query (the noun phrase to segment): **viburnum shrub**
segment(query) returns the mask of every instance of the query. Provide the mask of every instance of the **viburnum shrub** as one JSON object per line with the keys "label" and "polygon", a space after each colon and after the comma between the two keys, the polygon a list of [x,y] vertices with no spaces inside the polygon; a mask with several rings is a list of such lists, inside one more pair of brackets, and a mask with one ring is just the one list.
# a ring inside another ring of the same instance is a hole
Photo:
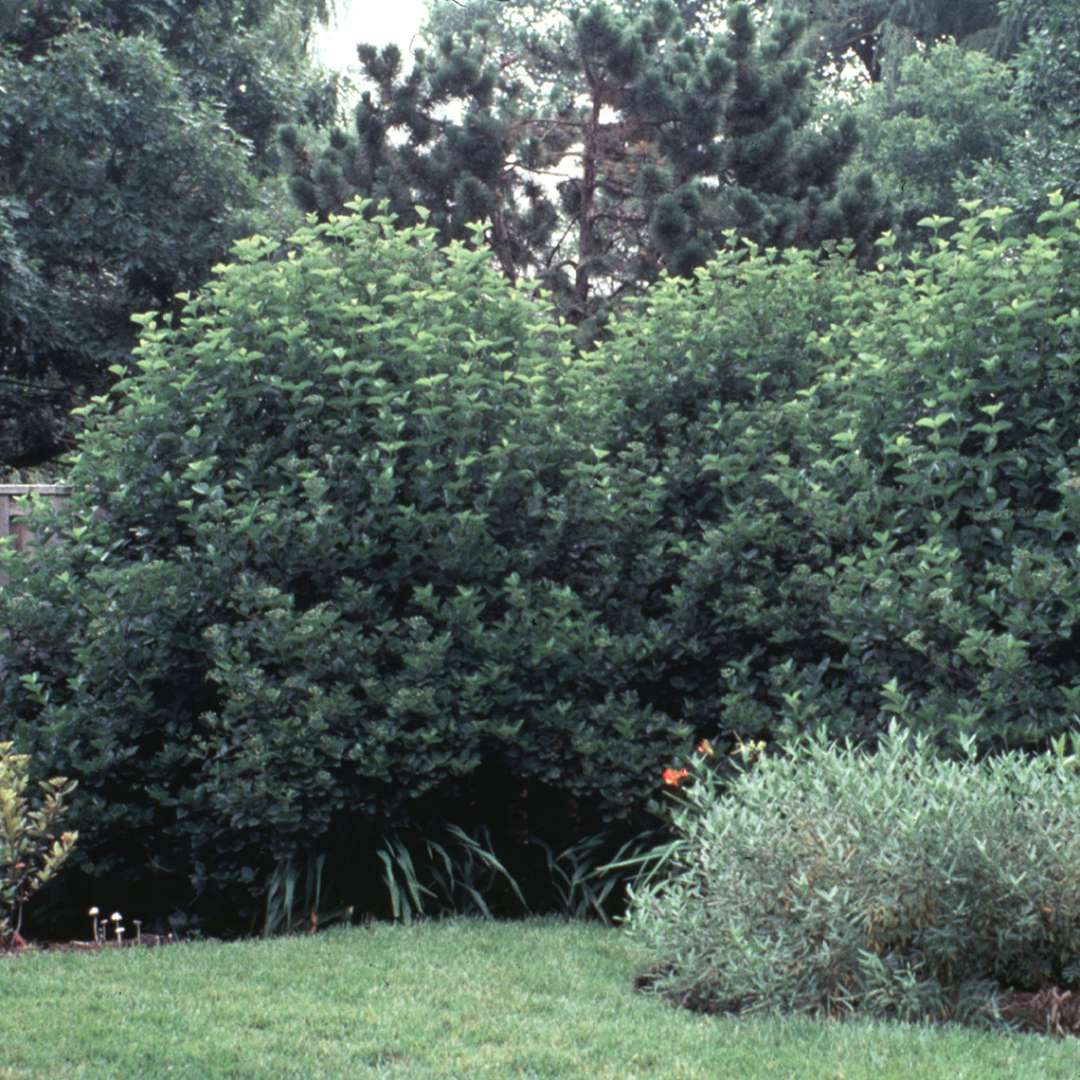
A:
{"label": "viburnum shrub", "polygon": [[836,735],[873,741],[889,715],[883,687],[893,680],[907,700],[911,727],[949,739],[958,728],[1000,746],[1043,748],[1080,716],[1080,270],[1080,205],[1055,194],[1032,235],[1009,236],[1007,211],[977,207],[943,239],[944,219],[925,219],[926,245],[901,255],[886,235],[877,265],[861,273],[845,258],[763,252],[732,243],[690,281],[662,281],[615,327],[597,352],[602,387],[594,425],[606,456],[593,468],[611,493],[609,524],[598,511],[594,531],[607,527],[609,537],[587,589],[615,628],[642,636],[636,676],[643,698],[704,733],[768,736],[810,730],[825,722]]}
{"label": "viburnum shrub", "polygon": [[548,307],[500,279],[481,246],[438,249],[429,230],[358,215],[302,230],[285,249],[252,238],[173,325],[147,321],[133,367],[91,408],[62,521],[34,527],[63,541],[25,560],[0,552],[11,585],[0,591],[0,731],[50,772],[79,778],[80,865],[113,881],[192,882],[198,895],[254,890],[304,859],[368,866],[391,836],[408,836],[412,851],[449,823],[474,836],[488,826],[500,860],[522,881],[510,853],[573,851],[611,826],[637,828],[658,782],[653,762],[700,735],[785,736],[819,727],[870,746],[899,709],[910,727],[950,746],[957,730],[977,735],[982,749],[1044,749],[1080,716],[1080,205],[1054,195],[1034,234],[1010,236],[1007,211],[973,206],[964,222],[925,219],[926,245],[900,254],[886,235],[875,267],[862,271],[846,251],[775,253],[732,239],[693,279],[660,281],[583,356]]}
{"label": "viburnum shrub", "polygon": [[818,458],[832,417],[818,409],[814,389],[829,378],[829,366],[813,342],[836,321],[864,315],[860,275],[848,252],[834,251],[825,259],[802,252],[766,252],[732,239],[693,279],[664,279],[613,325],[594,355],[597,385],[593,423],[599,460],[578,466],[594,478],[591,490],[607,493],[606,500],[590,498],[576,512],[600,541],[586,553],[592,563],[579,588],[619,635],[634,634],[641,640],[634,675],[641,696],[702,735],[716,732],[769,733],[778,722],[781,681],[772,674],[784,661],[818,666],[833,646],[822,634],[822,574],[835,558],[834,537],[813,529],[813,505],[793,500],[772,474],[789,468],[796,476]]}
{"label": "viburnum shrub", "polygon": [[[794,672],[787,692],[802,694],[797,710],[812,707],[839,730],[861,737],[878,708],[890,709],[881,688],[896,679],[911,726],[947,739],[954,730],[969,731],[992,745],[1039,749],[1074,726],[1080,710],[1080,413],[1080,203],[1066,201],[1052,195],[1037,232],[1018,239],[1008,235],[1009,211],[975,207],[948,240],[932,237],[925,251],[905,257],[882,245],[880,270],[866,285],[874,317],[844,321],[816,339],[836,377],[818,391],[833,417],[821,455],[802,475],[787,467],[775,478],[794,502],[812,505],[810,531],[844,538],[822,583],[822,634],[833,649],[828,673]],[[942,219],[922,222],[931,233],[943,226]]]}
{"label": "viburnum shrub", "polygon": [[1080,989],[1080,776],[1062,738],[1053,752],[1026,756],[1014,752],[978,760],[971,736],[960,739],[960,760],[941,757],[926,737],[892,725],[873,754],[829,741],[821,734],[806,736],[782,750],[753,748],[726,787],[717,785],[712,757],[696,757],[684,778],[673,772],[675,844],[668,848],[665,872],[633,891],[625,928],[648,947],[655,965],[645,981],[654,990],[686,1006],[710,1011],[803,1013],[834,1016],[855,1014],[911,1020],[995,1022],[997,1000],[1005,990]]}
{"label": "viburnum shrub", "polygon": [[0,742],[0,945],[20,940],[24,906],[33,894],[55,877],[73,850],[79,834],[71,831],[55,832],[58,822],[65,812],[64,800],[74,790],[75,784],[61,776],[40,783],[41,795],[35,806],[29,796],[29,756],[15,753],[10,742]]}
{"label": "viburnum shrub", "polygon": [[[578,462],[591,456],[584,406],[590,367],[570,354],[569,333],[543,304],[509,285],[495,270],[483,245],[438,248],[428,227],[398,230],[388,217],[357,213],[298,231],[285,249],[258,237],[247,240],[174,324],[144,318],[140,346],[110,395],[95,400],[69,477],[73,498],[52,531],[61,542],[6,565],[12,583],[0,593],[0,681],[9,732],[47,768],[78,778],[82,869],[155,894],[125,901],[252,916],[274,871],[328,854],[327,880],[344,868],[378,885],[377,853],[386,835],[424,834],[429,825],[491,826],[502,850],[523,850],[532,834],[562,846],[643,806],[650,760],[681,745],[686,731],[639,699],[632,682],[635,641],[613,636],[574,587],[588,544],[566,512]],[[33,693],[19,675],[38,673]]]}

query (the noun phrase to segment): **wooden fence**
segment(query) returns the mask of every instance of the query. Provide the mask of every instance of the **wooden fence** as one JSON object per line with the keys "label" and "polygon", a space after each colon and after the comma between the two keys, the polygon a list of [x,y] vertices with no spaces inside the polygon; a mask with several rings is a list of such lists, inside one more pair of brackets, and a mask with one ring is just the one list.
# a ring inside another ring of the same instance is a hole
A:
{"label": "wooden fence", "polygon": [[[34,539],[23,516],[28,512],[28,496],[64,500],[70,495],[71,489],[68,485],[56,484],[0,484],[0,540],[6,537],[13,537],[15,550],[23,551]],[[4,575],[0,573],[0,586],[6,584]]]}

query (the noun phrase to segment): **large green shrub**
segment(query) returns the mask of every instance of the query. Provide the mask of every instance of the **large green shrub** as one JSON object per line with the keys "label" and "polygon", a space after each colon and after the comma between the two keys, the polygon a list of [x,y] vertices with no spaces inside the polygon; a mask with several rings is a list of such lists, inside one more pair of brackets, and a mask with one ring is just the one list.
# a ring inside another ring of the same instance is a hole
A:
{"label": "large green shrub", "polygon": [[886,239],[877,268],[859,274],[844,260],[725,251],[692,282],[662,282],[636,314],[617,325],[599,360],[609,392],[597,421],[606,449],[604,480],[638,526],[629,533],[617,521],[609,548],[619,554],[604,605],[627,629],[642,620],[653,647],[639,665],[646,697],[706,735],[721,729],[749,737],[828,724],[838,736],[875,737],[889,711],[882,687],[895,678],[916,728],[946,734],[960,727],[1004,745],[1037,746],[1072,725],[1080,708],[1079,411],[1080,245],[1076,205],[1057,200],[1044,216],[1041,234],[1018,239],[1001,236],[1001,211],[983,210],[913,255],[893,255]]}
{"label": "large green shrub", "polygon": [[[747,736],[775,731],[794,667],[826,677],[837,647],[822,633],[824,572],[850,540],[850,528],[817,528],[815,498],[792,499],[777,474],[803,476],[827,452],[836,407],[820,401],[820,390],[834,379],[833,364],[816,343],[837,324],[867,316],[873,294],[869,279],[840,251],[822,259],[798,252],[782,256],[733,243],[691,280],[665,280],[631,315],[616,323],[597,360],[604,391],[595,421],[609,453],[601,466],[613,507],[620,507],[609,528],[607,573],[593,578],[609,585],[604,607],[622,632],[639,632],[650,645],[638,664],[641,695],[706,735],[725,730]],[[865,463],[853,460],[850,470],[866,482],[854,505],[877,496]]]}
{"label": "large green shrub", "polygon": [[1012,753],[976,762],[973,739],[965,740],[966,760],[949,762],[935,753],[929,740],[893,728],[871,756],[812,737],[784,753],[768,753],[718,796],[702,763],[695,765],[674,818],[678,841],[666,876],[639,890],[631,900],[627,928],[648,945],[656,965],[647,981],[655,990],[694,1008],[725,1011],[791,1011],[834,1016],[857,1014],[906,1019],[992,1021],[999,995],[1006,990],[1080,987],[1080,794],[1075,759],[1059,751],[1033,757]]}
{"label": "large green shrub", "polygon": [[959,224],[951,242],[938,240],[912,262],[886,253],[872,295],[873,319],[848,320],[817,341],[836,371],[835,382],[821,391],[832,400],[831,450],[802,477],[788,470],[778,480],[797,503],[813,498],[815,531],[850,527],[857,542],[838,552],[824,590],[824,633],[843,650],[832,671],[846,689],[835,717],[855,729],[886,682],[896,679],[913,725],[930,732],[971,731],[998,745],[1037,747],[1075,725],[1080,708],[1080,505],[1077,472],[1080,461],[1080,373],[1080,204],[1056,200],[1043,217],[1043,233],[1016,240],[1001,236],[1003,213],[990,208]]}
{"label": "large green shrub", "polygon": [[329,852],[374,879],[374,849],[388,832],[433,823],[490,823],[504,845],[538,834],[557,844],[635,813],[645,799],[641,777],[685,736],[680,726],[640,702],[627,681],[634,643],[615,639],[567,582],[583,546],[565,510],[588,433],[579,414],[588,370],[571,359],[567,337],[546,308],[505,284],[482,251],[459,245],[440,251],[425,227],[396,231],[389,220],[357,214],[298,232],[286,257],[269,242],[251,238],[174,326],[146,321],[133,369],[94,407],[70,477],[75,493],[56,545],[10,567],[12,585],[2,593],[3,700],[16,738],[51,769],[77,778],[84,868],[120,879],[156,880],[160,894],[190,877],[198,894],[235,900],[235,886],[263,887],[272,868],[306,852]]}
{"label": "large green shrub", "polygon": [[11,567],[12,586],[0,593],[0,686],[11,735],[49,770],[76,778],[83,869],[194,881],[199,891],[262,886],[272,869],[338,852],[326,865],[369,865],[384,836],[419,851],[436,826],[488,827],[500,853],[570,850],[613,821],[630,832],[656,786],[656,765],[691,733],[759,738],[827,725],[833,735],[872,742],[895,710],[943,744],[962,729],[998,746],[1044,747],[1080,714],[1080,479],[1078,206],[1056,197],[1036,236],[1008,237],[999,210],[982,210],[918,252],[894,254],[887,237],[876,269],[860,271],[845,252],[779,254],[733,243],[691,279],[661,281],[589,355],[577,356],[549,310],[500,281],[481,250],[435,247],[428,229],[395,231],[387,220],[342,219],[298,233],[287,256],[253,239],[176,325],[146,325],[135,367],[94,409],[71,479],[77,491],[57,545]]}

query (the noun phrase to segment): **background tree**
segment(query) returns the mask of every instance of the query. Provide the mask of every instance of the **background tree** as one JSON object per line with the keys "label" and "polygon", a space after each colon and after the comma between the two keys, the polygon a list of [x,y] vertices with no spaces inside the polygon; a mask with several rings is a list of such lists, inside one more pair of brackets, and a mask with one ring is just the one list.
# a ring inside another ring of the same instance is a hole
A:
{"label": "background tree", "polygon": [[1014,44],[1023,24],[1023,14],[1013,10],[1003,15],[998,0],[755,0],[758,7],[770,7],[804,16],[810,24],[808,37],[820,68],[842,69],[851,58],[856,60],[867,78],[873,82],[887,81],[916,43],[924,46],[948,37],[966,46],[1006,52]]}
{"label": "background tree", "polygon": [[328,21],[335,0],[147,0],[134,5],[126,0],[51,0],[47,3],[14,5],[0,25],[4,43],[13,47],[23,63],[47,53],[56,41],[80,24],[106,30],[120,37],[152,37],[176,68],[192,101],[220,103],[228,128],[250,143],[256,163],[265,167],[276,159],[274,132],[285,117],[300,117],[329,123],[335,106],[334,76],[309,63],[307,53],[314,24]]}
{"label": "background tree", "polygon": [[850,167],[871,171],[888,206],[889,222],[906,247],[918,237],[917,221],[929,216],[964,217],[961,200],[973,194],[970,181],[990,162],[999,169],[1010,160],[1026,123],[1025,111],[1017,96],[1010,66],[980,50],[966,49],[947,41],[908,56],[900,66],[895,83],[889,86],[879,83],[868,86],[854,110],[859,122],[860,145]]}
{"label": "background tree", "polygon": [[327,215],[357,193],[386,200],[405,221],[422,205],[445,240],[461,236],[470,220],[489,219],[488,242],[508,278],[533,277],[553,292],[562,311],[589,331],[615,299],[635,292],[665,269],[683,275],[706,261],[730,228],[767,245],[815,244],[826,238],[847,236],[867,246],[878,208],[866,177],[840,193],[835,178],[856,144],[853,120],[813,128],[811,64],[797,55],[803,20],[785,14],[760,32],[744,3],[732,6],[722,33],[704,33],[700,8],[690,8],[690,23],[671,2],[663,1],[627,11],[568,4],[548,11],[546,19],[528,5],[484,6],[432,19],[426,32],[429,40],[444,22],[453,28],[416,54],[416,65],[405,75],[399,50],[359,46],[360,62],[370,86],[356,109],[355,133],[334,131],[328,147],[314,154],[288,126],[281,134],[294,163],[293,192],[303,207]]}
{"label": "background tree", "polygon": [[1016,76],[1013,90],[1014,106],[1021,114],[1022,123],[1010,133],[1005,158],[988,160],[965,189],[966,194],[1009,205],[1019,212],[1015,220],[1018,227],[1029,228],[1044,208],[1046,192],[1060,188],[1070,198],[1080,191],[1080,122],[1077,104],[1080,100],[1080,9],[1070,0],[1035,0],[1021,4],[1015,0],[1008,0],[1002,9],[1016,19],[1023,18],[1028,32],[1012,61]]}
{"label": "background tree", "polygon": [[69,442],[69,408],[104,389],[109,367],[123,361],[133,344],[131,313],[165,307],[177,291],[197,286],[249,224],[260,199],[257,181],[277,168],[272,130],[284,119],[322,123],[333,113],[334,83],[311,66],[304,54],[304,34],[320,11],[310,2],[123,3],[99,1],[20,5],[6,10],[0,33],[0,440],[0,464],[30,466],[54,457]]}

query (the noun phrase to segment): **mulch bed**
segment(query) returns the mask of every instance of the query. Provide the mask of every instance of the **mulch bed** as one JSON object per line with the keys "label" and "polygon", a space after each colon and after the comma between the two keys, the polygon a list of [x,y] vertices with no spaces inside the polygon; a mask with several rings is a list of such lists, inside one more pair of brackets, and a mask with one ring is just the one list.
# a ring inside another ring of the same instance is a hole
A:
{"label": "mulch bed", "polygon": [[[996,1001],[1001,1016],[1019,1032],[1046,1035],[1062,1038],[1069,1036],[1080,1039],[1080,992],[1051,986],[1032,992],[1013,991],[1002,994]],[[685,997],[675,1003],[692,1011],[710,1014],[737,1014],[740,1010],[737,1003],[725,1008],[708,1001]],[[659,968],[639,976],[634,982],[638,990],[650,990],[665,969]]]}
{"label": "mulch bed", "polygon": [[1048,987],[1035,992],[1013,992],[1002,996],[997,1003],[1003,1017],[1018,1026],[1020,1030],[1064,1037],[1068,1035],[1080,1038],[1080,992],[1052,987]]}
{"label": "mulch bed", "polygon": [[18,956],[46,952],[70,952],[93,953],[117,949],[161,947],[175,942],[173,935],[163,935],[144,933],[137,939],[126,939],[119,943],[113,940],[105,942],[81,941],[26,941],[20,937],[7,946],[0,946],[0,956]]}

